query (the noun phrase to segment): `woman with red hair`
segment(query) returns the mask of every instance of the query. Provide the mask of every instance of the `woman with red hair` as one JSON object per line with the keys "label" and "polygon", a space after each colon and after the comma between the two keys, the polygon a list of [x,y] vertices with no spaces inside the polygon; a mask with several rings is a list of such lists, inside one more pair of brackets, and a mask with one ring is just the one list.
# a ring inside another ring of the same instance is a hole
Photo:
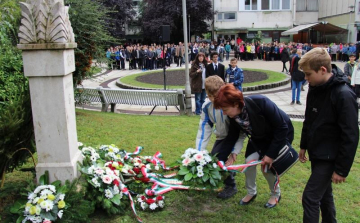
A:
{"label": "woman with red hair", "polygon": [[[223,113],[230,117],[230,125],[236,129],[243,132],[249,136],[249,140],[245,155],[246,163],[256,160],[262,160],[262,167],[266,167],[270,170],[273,161],[278,155],[280,150],[286,146],[291,146],[294,135],[294,130],[291,122],[289,118],[283,111],[278,108],[276,104],[266,97],[261,95],[253,95],[244,98],[242,92],[237,89],[233,84],[225,84],[219,91],[214,101],[214,107],[223,109]],[[247,195],[240,200],[240,205],[247,205],[256,198],[257,194],[256,179],[256,166],[248,168],[246,172],[245,171]],[[280,185],[275,186],[276,178],[275,174],[270,171],[263,171],[263,174],[267,181],[271,192],[270,200],[265,204],[265,208],[274,208],[280,200]],[[236,155],[230,154],[234,157],[229,157],[233,163],[236,159]],[[235,130],[228,134],[239,134]]]}

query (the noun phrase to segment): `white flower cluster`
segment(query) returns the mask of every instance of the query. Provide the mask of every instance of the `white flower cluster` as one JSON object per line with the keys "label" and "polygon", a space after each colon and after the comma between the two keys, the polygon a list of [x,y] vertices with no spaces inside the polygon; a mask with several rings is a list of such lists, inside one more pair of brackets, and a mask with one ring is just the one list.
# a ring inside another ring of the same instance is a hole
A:
{"label": "white flower cluster", "polygon": [[91,181],[95,188],[106,188],[104,191],[106,197],[109,199],[113,198],[113,197],[119,193],[122,198],[122,194],[121,190],[125,187],[124,186],[121,182],[120,177],[120,166],[118,162],[111,162],[113,161],[105,163],[104,167],[100,167],[95,165],[90,166],[87,170],[87,174],[91,176]]}
{"label": "white flower cluster", "polygon": [[120,149],[118,148],[114,145],[103,145],[98,149],[105,151],[106,153],[105,152],[105,157],[108,157],[115,161],[117,161],[122,160],[122,158],[120,154],[119,155]]}
{"label": "white flower cluster", "polygon": [[154,198],[147,198],[143,195],[138,195],[137,197],[137,201],[142,209],[142,210],[151,209],[149,210],[154,210],[158,208],[164,208],[165,204],[164,201],[165,197],[163,196],[158,196]]}
{"label": "white flower cluster", "polygon": [[[24,223],[28,221],[35,223],[39,223],[49,221],[48,219],[42,217],[42,213],[57,211],[57,216],[62,219],[63,210],[59,210],[65,208],[65,201],[64,203],[65,194],[60,193],[56,195],[56,189],[54,185],[41,185],[36,188],[33,192],[28,194],[28,201],[26,204],[24,214],[25,218],[22,222]],[[55,205],[58,207],[54,209]]]}
{"label": "white flower cluster", "polygon": [[[204,176],[203,167],[209,163],[213,162],[211,157],[206,150],[200,151],[197,150],[192,148],[190,148],[185,151],[185,153],[180,157],[183,158],[182,163],[183,166],[188,166],[194,163],[195,165],[196,163],[197,172],[197,176],[200,177]],[[214,169],[215,168],[217,168],[214,165],[216,163],[213,163]]]}
{"label": "white flower cluster", "polygon": [[100,156],[96,151],[94,148],[90,147],[83,147],[81,151],[82,151],[82,154],[84,158],[86,155],[90,155],[90,160],[94,162],[100,158]]}

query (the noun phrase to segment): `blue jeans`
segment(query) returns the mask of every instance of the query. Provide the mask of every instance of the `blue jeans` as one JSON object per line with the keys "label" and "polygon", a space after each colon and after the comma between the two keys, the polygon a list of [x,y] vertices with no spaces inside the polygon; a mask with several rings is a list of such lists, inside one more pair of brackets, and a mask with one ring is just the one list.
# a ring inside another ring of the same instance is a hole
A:
{"label": "blue jeans", "polygon": [[230,52],[227,52],[226,50],[226,60],[229,60],[229,56]]}
{"label": "blue jeans", "polygon": [[296,81],[292,80],[292,101],[295,101],[295,90],[297,90],[296,95],[296,101],[300,101],[300,96],[302,81]]}
{"label": "blue jeans", "polygon": [[206,97],[206,93],[205,88],[204,90],[203,88],[201,93],[195,93],[195,106],[196,104],[195,114],[199,115],[200,113],[201,115],[201,109]]}

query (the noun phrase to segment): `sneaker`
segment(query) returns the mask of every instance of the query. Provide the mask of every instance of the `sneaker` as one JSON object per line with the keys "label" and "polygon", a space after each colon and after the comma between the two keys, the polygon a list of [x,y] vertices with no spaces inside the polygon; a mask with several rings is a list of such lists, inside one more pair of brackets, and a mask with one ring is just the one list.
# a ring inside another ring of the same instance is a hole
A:
{"label": "sneaker", "polygon": [[289,104],[292,105],[296,104],[295,103],[295,101],[293,101]]}
{"label": "sneaker", "polygon": [[303,104],[299,101],[297,101],[296,104],[301,105]]}
{"label": "sneaker", "polygon": [[217,195],[217,197],[223,199],[227,199],[233,196],[237,193],[237,189],[236,187],[228,186],[226,185],[224,189]]}

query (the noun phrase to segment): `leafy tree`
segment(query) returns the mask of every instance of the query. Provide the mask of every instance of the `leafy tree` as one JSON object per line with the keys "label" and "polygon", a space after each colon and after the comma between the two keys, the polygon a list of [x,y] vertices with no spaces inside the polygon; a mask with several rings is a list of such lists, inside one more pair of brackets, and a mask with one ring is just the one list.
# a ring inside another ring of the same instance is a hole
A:
{"label": "leafy tree", "polygon": [[[182,7],[182,0],[144,0],[140,10],[141,16],[142,31],[145,37],[149,38],[148,40],[157,42],[160,35],[160,25],[170,25],[171,29],[171,40],[174,42],[183,41],[183,30]],[[212,20],[213,16],[212,5],[210,0],[186,0],[187,11],[187,15],[190,15],[191,34],[201,35],[209,30],[209,26],[206,21]]]}
{"label": "leafy tree", "polygon": [[65,0],[65,3],[70,5],[69,14],[70,20],[75,36],[75,40],[78,45],[76,50],[75,48],[75,62],[76,70],[73,74],[74,81],[74,85],[80,84],[84,78],[91,76],[90,67],[91,69],[94,57],[100,63],[104,61],[105,51],[108,43],[116,40],[111,37],[107,29],[107,22],[109,19],[108,15],[109,11],[106,7],[105,8],[99,0]]}
{"label": "leafy tree", "polygon": [[132,21],[133,18],[135,14],[135,11],[133,5],[133,0],[103,0],[103,4],[111,11],[108,14],[107,27],[109,31],[112,36],[119,39],[124,38],[123,34],[122,27],[124,23]]}

